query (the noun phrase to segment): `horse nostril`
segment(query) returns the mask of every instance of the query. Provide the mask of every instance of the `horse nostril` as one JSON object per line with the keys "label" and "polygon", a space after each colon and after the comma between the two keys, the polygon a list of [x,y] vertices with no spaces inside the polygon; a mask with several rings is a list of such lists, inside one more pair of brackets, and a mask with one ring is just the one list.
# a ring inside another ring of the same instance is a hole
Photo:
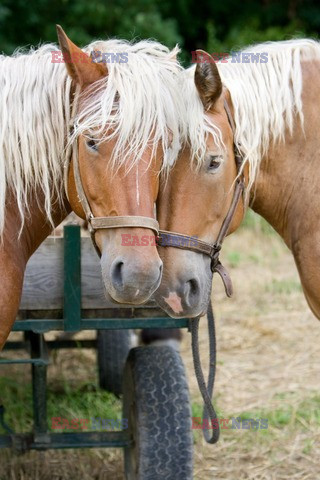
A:
{"label": "horse nostril", "polygon": [[106,279],[110,287],[113,297],[115,296],[127,299],[125,302],[123,299],[121,303],[126,303],[126,301],[137,303],[140,297],[152,296],[151,295],[159,285],[161,281],[162,271],[162,263],[159,258],[154,262],[146,262],[145,258],[139,259],[134,258],[133,260],[128,259],[123,256],[120,256],[113,259],[108,271],[106,271]]}
{"label": "horse nostril", "polygon": [[197,293],[198,291],[198,284],[197,280],[193,279],[191,279],[190,281],[189,279],[190,289],[190,294],[194,294],[193,295]]}
{"label": "horse nostril", "polygon": [[198,303],[199,299],[200,288],[199,287],[199,283],[197,279],[190,279],[190,280],[186,282],[185,291],[185,296],[186,302],[189,307],[193,307],[194,306]]}
{"label": "horse nostril", "polygon": [[114,262],[113,266],[112,264],[111,278],[114,285],[118,288],[122,288],[123,286],[123,277],[122,272],[124,263],[121,261],[117,261],[119,262]]}

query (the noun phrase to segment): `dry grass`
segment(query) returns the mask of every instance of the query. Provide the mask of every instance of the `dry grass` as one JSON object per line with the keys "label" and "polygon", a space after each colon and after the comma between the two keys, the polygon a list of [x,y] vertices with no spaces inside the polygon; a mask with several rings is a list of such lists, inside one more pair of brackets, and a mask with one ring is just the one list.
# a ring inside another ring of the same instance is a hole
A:
{"label": "dry grass", "polygon": [[[194,479],[199,480],[295,480],[320,479],[320,394],[320,325],[310,312],[303,297],[292,257],[277,236],[264,234],[259,231],[244,229],[228,239],[223,251],[225,264],[229,265],[235,288],[234,299],[226,299],[219,278],[214,279],[213,299],[216,316],[218,351],[217,379],[215,388],[216,402],[221,416],[228,418],[242,413],[256,418],[262,416],[269,419],[268,431],[222,430],[219,444],[212,446],[205,444],[198,431],[195,435],[195,460]],[[115,480],[123,478],[122,455],[119,450],[109,450],[74,451],[31,453],[18,457],[7,451],[0,452],[0,480],[71,480],[80,478],[84,480]],[[59,352],[50,372],[51,383],[59,382],[62,375],[74,383],[79,376],[83,381],[92,379],[95,371],[93,352],[85,351],[76,355],[71,352]],[[194,412],[198,412],[201,402],[193,372],[189,335],[185,333],[182,348],[182,354],[188,374]],[[200,337],[204,364],[207,350],[206,326],[203,320]]]}
{"label": "dry grass", "polygon": [[[215,388],[218,407],[226,418],[245,412],[253,412],[252,418],[260,416],[269,417],[269,428],[267,432],[240,430],[222,430],[220,442],[215,446],[206,445],[201,437],[197,437],[195,479],[200,480],[218,479],[239,480],[246,479],[267,480],[320,479],[320,324],[308,309],[300,287],[293,259],[290,253],[276,235],[262,235],[259,231],[254,234],[249,230],[243,230],[227,240],[224,251],[225,263],[235,265],[229,269],[234,282],[235,294],[232,300],[226,299],[219,278],[215,278],[212,298],[216,317],[218,356],[217,378]],[[185,338],[182,354],[189,373],[189,379],[193,400],[201,402],[193,374],[189,345]],[[207,351],[206,332],[203,324],[201,341],[203,353]]]}

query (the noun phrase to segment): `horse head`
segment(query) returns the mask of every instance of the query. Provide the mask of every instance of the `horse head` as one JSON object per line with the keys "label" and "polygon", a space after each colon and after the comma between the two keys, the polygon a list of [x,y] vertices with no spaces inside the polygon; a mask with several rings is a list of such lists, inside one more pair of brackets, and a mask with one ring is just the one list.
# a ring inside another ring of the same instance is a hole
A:
{"label": "horse head", "polygon": [[180,96],[176,80],[181,69],[176,59],[176,50],[171,52],[161,45],[154,42],[146,41],[133,44],[118,41],[96,42],[83,51],[68,38],[59,26],[58,37],[68,73],[74,85],[73,94],[74,112],[72,122],[71,145],[73,154],[67,166],[66,190],[71,207],[81,217],[88,221],[97,249],[101,255],[101,266],[106,292],[116,301],[122,303],[140,304],[146,301],[159,286],[162,273],[162,262],[157,251],[155,239],[159,227],[155,219],[155,206],[159,185],[159,173],[170,164],[180,148],[179,108]]}
{"label": "horse head", "polygon": [[[183,89],[188,110],[188,127],[189,142],[182,151],[168,177],[160,189],[157,205],[157,212],[161,230],[166,232],[166,246],[159,249],[161,258],[164,264],[164,272],[161,284],[156,293],[156,299],[160,306],[172,317],[197,316],[206,312],[211,289],[213,271],[218,271],[221,265],[218,261],[218,256],[221,245],[217,245],[217,239],[231,233],[239,226],[244,214],[244,204],[241,198],[239,186],[236,191],[236,180],[242,167],[237,166],[235,151],[231,101],[228,91],[224,88],[216,65],[213,61],[208,63],[200,63],[183,73]],[[224,276],[226,272],[219,270],[228,291],[228,282]],[[185,245],[177,245],[177,241],[182,241]],[[171,232],[182,234],[180,238]],[[210,245],[213,253],[209,255]]]}

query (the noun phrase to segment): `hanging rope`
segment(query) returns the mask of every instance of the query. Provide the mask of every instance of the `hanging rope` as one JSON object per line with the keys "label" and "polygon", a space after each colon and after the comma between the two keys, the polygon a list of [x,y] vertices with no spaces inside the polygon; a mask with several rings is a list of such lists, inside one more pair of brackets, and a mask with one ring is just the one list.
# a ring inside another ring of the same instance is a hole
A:
{"label": "hanging rope", "polygon": [[191,320],[191,336],[193,359],[195,373],[199,388],[204,402],[204,406],[202,420],[203,435],[207,443],[213,444],[217,442],[220,434],[219,423],[215,410],[212,403],[212,399],[215,376],[216,368],[216,341],[214,316],[211,301],[208,306],[207,316],[209,343],[209,365],[208,384],[206,385],[201,365],[201,362],[199,352],[199,338],[198,340],[199,323],[200,317],[197,317]]}

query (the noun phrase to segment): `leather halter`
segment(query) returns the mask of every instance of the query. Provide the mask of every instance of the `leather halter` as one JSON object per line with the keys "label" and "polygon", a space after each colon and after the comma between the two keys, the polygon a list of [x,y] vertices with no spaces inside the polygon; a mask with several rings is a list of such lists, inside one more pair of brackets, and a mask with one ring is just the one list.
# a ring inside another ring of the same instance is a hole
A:
{"label": "leather halter", "polygon": [[[73,171],[77,195],[85,215],[88,225],[88,230],[91,236],[92,242],[99,257],[101,257],[101,252],[95,240],[95,232],[98,230],[121,228],[144,228],[153,230],[157,237],[159,234],[159,223],[154,218],[142,216],[117,216],[95,217],[92,211],[84,190],[82,182],[79,163],[78,146],[78,142],[76,138],[72,147],[72,151],[70,159],[65,166],[64,175],[65,190],[68,200],[68,174],[71,160],[73,160]],[[73,124],[72,129],[75,128]]]}
{"label": "leather halter", "polygon": [[[213,244],[179,233],[162,230],[160,230],[160,235],[158,239],[158,245],[163,246],[174,247],[207,255],[211,258],[211,269],[212,273],[218,272],[224,284],[225,290],[228,297],[232,296],[233,291],[231,279],[228,272],[219,260],[219,256],[222,244],[228,232],[231,223],[244,190],[244,177],[243,173],[236,179],[232,201],[227,214],[223,222],[215,243]],[[234,153],[237,170],[237,175],[239,174],[243,161],[242,155],[240,154],[238,146],[234,143]],[[234,136],[235,133],[235,124],[228,104],[225,99],[224,107]],[[191,241],[194,245],[188,245]],[[166,237],[170,239],[169,243]],[[175,242],[171,242],[172,238]]]}

